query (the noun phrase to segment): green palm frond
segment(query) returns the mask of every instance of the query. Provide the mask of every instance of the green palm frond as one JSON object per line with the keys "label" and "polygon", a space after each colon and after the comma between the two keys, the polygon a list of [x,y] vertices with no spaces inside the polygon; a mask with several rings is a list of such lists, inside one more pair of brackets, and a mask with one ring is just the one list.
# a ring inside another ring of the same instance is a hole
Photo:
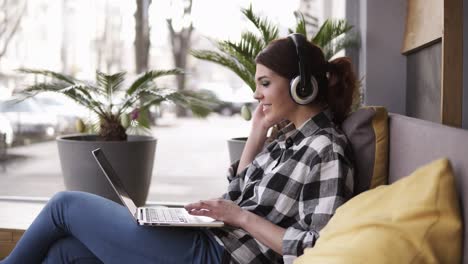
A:
{"label": "green palm frond", "polygon": [[349,34],[349,33],[335,40],[324,47],[322,48],[326,59],[329,60],[336,54],[342,50],[347,49],[345,48],[359,47],[360,44],[359,39],[357,34]]}
{"label": "green palm frond", "polygon": [[[176,96],[173,90],[158,88],[154,82],[156,78],[169,75],[181,74],[183,72],[178,69],[166,70],[154,70],[146,72],[137,78],[128,88],[124,94],[124,98],[117,101],[118,97],[113,94],[121,90],[125,79],[125,72],[121,72],[113,74],[107,74],[96,70],[96,84],[91,84],[66,75],[46,70],[19,69],[23,73],[47,76],[53,79],[51,81],[39,83],[29,86],[20,93],[28,98],[42,92],[54,92],[63,94],[83,106],[97,114],[99,121],[100,134],[108,140],[123,140],[126,138],[125,129],[122,124],[122,116],[128,115],[129,110],[142,112],[147,111],[150,106],[167,100],[171,101],[175,98],[174,103],[179,103],[193,110],[196,115],[205,116],[211,112],[211,105],[214,101],[203,93],[198,93],[193,91],[181,92]],[[142,125],[149,125],[142,116],[143,119],[137,120],[131,120]],[[116,133],[120,135],[115,136]]]}
{"label": "green palm frond", "polygon": [[107,74],[100,71],[96,71],[96,80],[99,88],[104,92],[103,94],[108,97],[112,97],[112,94],[120,89],[123,82],[124,82],[126,73],[125,72],[121,72],[114,74]]}
{"label": "green palm frond", "polygon": [[254,25],[258,32],[251,32],[247,31],[242,33],[239,42],[225,41],[216,41],[217,51],[203,50],[191,50],[191,55],[199,59],[213,62],[228,68],[243,80],[251,89],[254,93],[256,88],[254,78],[256,69],[255,58],[266,46],[270,42],[278,37],[278,27],[269,22],[268,20],[257,15],[253,12],[252,5],[247,8],[240,9],[241,11],[248,20]]}
{"label": "green palm frond", "polygon": [[21,73],[31,74],[40,75],[47,77],[51,77],[51,78],[65,82],[69,84],[75,84],[78,82],[77,81],[74,77],[67,75],[47,70],[35,69],[20,68],[20,69],[16,70]]}
{"label": "green palm frond", "polygon": [[235,73],[255,92],[255,85],[254,78],[255,70],[253,73],[250,71],[237,60],[233,58],[227,54],[224,54],[220,52],[207,50],[192,50],[191,53],[194,57],[204,60],[210,61],[226,67],[231,70]]}
{"label": "green palm frond", "polygon": [[[96,89],[80,84],[76,84],[70,85],[67,83],[62,81],[62,78],[51,82],[47,82],[39,83],[32,85],[23,90],[22,94],[27,97],[31,97],[39,93],[44,92],[51,92],[63,94],[79,104],[84,106],[94,112],[98,114],[103,114],[104,112],[99,101],[97,101],[96,97],[91,94],[89,90]],[[37,71],[23,71],[21,72],[35,73],[35,75]],[[60,74],[55,74],[49,76],[59,76]]]}
{"label": "green palm frond", "polygon": [[[140,107],[138,110],[138,117],[134,122],[138,123],[135,125],[140,126],[149,129],[151,125],[149,109],[149,107]],[[135,126],[134,124],[133,126]]]}
{"label": "green palm frond", "polygon": [[38,83],[30,86],[25,89],[24,89],[23,93],[24,95],[33,96],[41,92],[59,92],[64,89],[71,86],[70,85],[70,84],[63,82],[52,82],[48,83],[46,82],[41,82],[43,83]]}
{"label": "green palm frond", "polygon": [[337,38],[350,31],[353,27],[344,20],[331,20],[327,19],[322,25],[316,35],[312,38],[312,42],[322,48],[328,45]]}
{"label": "green palm frond", "polygon": [[164,101],[168,99],[165,98],[167,97],[160,94],[154,93],[149,93],[146,97],[146,101],[143,103],[141,107],[144,108],[146,108],[152,105],[158,105]]}
{"label": "green palm frond", "polygon": [[89,86],[78,85],[75,85],[64,88],[58,92],[67,96],[79,104],[85,107],[95,113],[101,116],[106,115],[106,111],[102,108],[103,104],[94,96],[89,92]]}
{"label": "green palm frond", "polygon": [[307,38],[306,22],[304,16],[301,12],[295,12],[296,18],[297,19],[296,26],[295,30],[288,29],[289,34],[296,33],[302,34]]}
{"label": "green palm frond", "polygon": [[251,58],[255,58],[261,51],[265,46],[265,45],[262,41],[258,36],[251,32],[244,32],[242,33],[241,34],[241,38],[237,46],[239,46],[241,51],[247,56],[244,57],[251,59]]}
{"label": "green palm frond", "polygon": [[218,51],[198,50],[192,50],[191,55],[199,59],[210,61],[226,67],[235,73],[255,92],[255,83],[252,81],[255,74],[255,62],[254,60],[257,55],[264,47],[263,41],[253,33],[249,32],[245,32],[241,34],[241,39],[239,42],[225,41],[220,41],[216,43]]}
{"label": "green palm frond", "polygon": [[62,82],[53,82],[51,83],[38,83],[34,85],[30,86],[23,90],[22,95],[22,96],[15,99],[13,100],[16,101],[22,101],[33,97],[39,93],[44,92],[56,92],[61,90],[69,86],[69,84]]}
{"label": "green palm frond", "polygon": [[[152,104],[158,104],[166,99],[164,96],[173,91],[171,90],[162,88],[158,88],[153,82],[149,82],[144,85],[140,87],[136,90],[130,94],[126,93],[125,97],[122,102],[118,114],[126,112],[128,109],[136,104],[144,98],[143,104],[148,104],[148,102],[152,102]],[[162,100],[160,101],[154,99],[155,97]]]}
{"label": "green palm frond", "polygon": [[265,46],[273,40],[277,38],[279,33],[278,26],[277,26],[273,24],[265,18],[262,18],[254,13],[252,7],[251,3],[249,7],[250,8],[242,8],[241,11],[247,19],[253,23],[255,27],[259,30],[263,38],[263,41]]}
{"label": "green palm frond", "polygon": [[[190,50],[191,55],[199,59],[212,62],[228,68],[233,72],[249,86],[254,93],[255,91],[255,76],[256,66],[255,59],[260,52],[272,41],[278,38],[278,27],[269,22],[268,19],[259,16],[254,13],[251,5],[247,8],[242,8],[241,11],[246,18],[253,24],[258,32],[247,31],[242,33],[240,41],[236,42],[230,41],[215,41],[216,50]],[[320,28],[317,34],[313,37],[311,41],[322,48],[328,60],[338,52],[345,48],[359,46],[359,41],[355,35],[349,34],[352,27],[344,20],[326,20]],[[289,29],[289,33],[299,33],[307,36],[306,22],[303,14],[299,12],[295,12],[297,21],[295,29]]]}
{"label": "green palm frond", "polygon": [[232,60],[237,62],[237,64],[242,65],[243,68],[248,71],[252,74],[255,74],[255,61],[251,58],[255,58],[260,51],[261,51],[261,47],[254,44],[251,44],[245,40],[242,40],[238,43],[228,41],[220,42],[217,48],[225,54],[229,56]]}
{"label": "green palm frond", "polygon": [[140,88],[145,86],[148,83],[152,81],[157,78],[164,76],[173,75],[183,74],[184,72],[180,69],[173,69],[169,70],[156,70],[148,71],[144,73],[133,82],[133,83],[127,91],[127,94],[131,95],[132,94]]}
{"label": "green palm frond", "polygon": [[58,78],[51,82],[44,82],[35,84],[30,86],[23,90],[22,95],[28,97],[32,97],[37,94],[43,92],[51,92],[63,94],[77,103],[86,107],[92,111],[98,114],[102,114],[104,112],[99,101],[97,101],[96,97],[91,94],[89,90],[95,90],[96,88],[87,86],[80,84],[76,79],[72,85],[67,82],[63,81],[62,75],[58,73],[47,71],[34,70],[22,69],[21,72],[26,73],[41,74],[47,72],[47,76],[57,76]]}
{"label": "green palm frond", "polygon": [[196,116],[200,117],[204,117],[208,115],[212,110],[215,107],[220,103],[218,99],[211,92],[205,91],[201,91],[197,92],[186,90],[174,92],[166,96],[166,99],[175,103],[183,106],[190,109]]}

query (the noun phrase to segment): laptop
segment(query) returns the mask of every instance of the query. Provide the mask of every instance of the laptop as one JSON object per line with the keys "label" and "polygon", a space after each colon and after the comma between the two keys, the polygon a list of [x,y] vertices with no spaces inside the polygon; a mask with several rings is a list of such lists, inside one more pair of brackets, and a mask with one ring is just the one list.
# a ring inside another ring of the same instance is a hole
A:
{"label": "laptop", "polygon": [[187,227],[221,227],[225,224],[221,221],[217,221],[209,217],[199,216],[192,216],[183,208],[157,207],[137,207],[128,194],[118,176],[106,157],[103,151],[99,148],[92,151],[92,153],[99,166],[108,180],[110,184],[124,205],[129,211],[139,225],[152,226],[164,226]]}

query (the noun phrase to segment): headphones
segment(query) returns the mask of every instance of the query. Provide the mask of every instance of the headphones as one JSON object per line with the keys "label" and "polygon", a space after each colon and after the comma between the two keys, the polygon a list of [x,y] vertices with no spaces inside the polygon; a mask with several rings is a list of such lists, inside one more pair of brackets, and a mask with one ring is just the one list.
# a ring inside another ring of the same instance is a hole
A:
{"label": "headphones", "polygon": [[317,97],[318,93],[318,83],[315,77],[312,74],[309,78],[304,65],[302,51],[303,47],[302,43],[307,40],[304,35],[298,33],[294,33],[287,36],[293,41],[295,46],[297,57],[298,57],[299,75],[293,78],[290,83],[290,95],[294,102],[301,105],[305,105],[310,103]]}

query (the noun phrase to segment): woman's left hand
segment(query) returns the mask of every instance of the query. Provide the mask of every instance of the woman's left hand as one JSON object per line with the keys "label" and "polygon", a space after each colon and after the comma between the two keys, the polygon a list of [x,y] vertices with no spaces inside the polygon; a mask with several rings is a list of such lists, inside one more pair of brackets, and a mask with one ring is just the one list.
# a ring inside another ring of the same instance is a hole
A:
{"label": "woman's left hand", "polygon": [[185,208],[189,214],[197,216],[207,216],[217,220],[222,221],[227,224],[237,227],[241,227],[246,214],[246,211],[233,202],[229,200],[221,199],[213,199],[211,200],[202,200],[198,202],[189,204],[185,206]]}

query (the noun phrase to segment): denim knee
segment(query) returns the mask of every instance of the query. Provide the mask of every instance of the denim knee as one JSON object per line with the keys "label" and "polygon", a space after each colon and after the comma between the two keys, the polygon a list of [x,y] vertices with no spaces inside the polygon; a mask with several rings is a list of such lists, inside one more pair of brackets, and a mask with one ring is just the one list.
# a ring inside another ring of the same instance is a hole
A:
{"label": "denim knee", "polygon": [[78,264],[102,264],[102,262],[87,249],[86,246],[76,239],[72,237],[66,237],[59,240],[53,244],[49,250],[47,255],[42,263],[45,264],[69,263]]}
{"label": "denim knee", "polygon": [[83,196],[90,195],[84,192],[74,191],[62,191],[57,193],[49,200],[50,205],[51,204],[69,204],[78,199],[81,199]]}

